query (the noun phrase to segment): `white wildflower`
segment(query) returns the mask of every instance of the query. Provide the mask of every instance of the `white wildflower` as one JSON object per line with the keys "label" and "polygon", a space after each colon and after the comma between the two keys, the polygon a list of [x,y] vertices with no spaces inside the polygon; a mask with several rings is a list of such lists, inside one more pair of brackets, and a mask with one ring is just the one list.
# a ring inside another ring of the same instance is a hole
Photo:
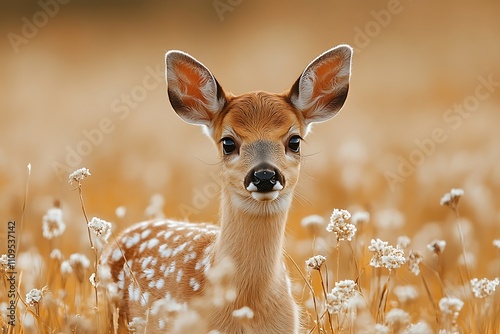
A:
{"label": "white wildflower", "polygon": [[411,250],[410,250],[407,261],[409,270],[415,275],[418,276],[420,273],[420,269],[419,265],[423,260],[423,256],[418,252]]}
{"label": "white wildflower", "polygon": [[488,296],[493,294],[495,292],[496,288],[500,283],[499,277],[492,280],[489,280],[486,278],[481,279],[475,278],[470,281],[473,293],[478,298],[484,298]]}
{"label": "white wildflower", "polygon": [[43,236],[48,239],[53,239],[51,238],[57,237],[63,234],[65,230],[66,226],[62,219],[62,210],[59,208],[50,208],[47,212],[42,219],[42,226]]}
{"label": "white wildflower", "polygon": [[403,334],[432,334],[434,333],[432,329],[427,322],[423,321],[419,321],[418,323],[414,324],[410,324],[403,332]]}
{"label": "white wildflower", "polygon": [[246,306],[245,306],[241,308],[233,311],[232,314],[232,316],[238,319],[251,319],[254,317],[254,313],[252,309]]}
{"label": "white wildflower", "polygon": [[493,242],[493,246],[498,249],[500,250],[500,239],[495,239]]}
{"label": "white wildflower", "polygon": [[330,293],[327,294],[327,308],[329,313],[333,314],[337,314],[345,312],[348,309],[350,300],[356,293],[356,283],[351,280],[344,280],[335,283],[335,286]]}
{"label": "white wildflower", "polygon": [[32,306],[33,306],[39,303],[42,297],[42,291],[37,289],[32,289],[26,296],[26,303]]}
{"label": "white wildflower", "polygon": [[2,272],[7,271],[10,267],[8,259],[8,256],[6,254],[2,254],[0,257],[0,272]]}
{"label": "white wildflower", "polygon": [[361,211],[353,214],[351,219],[353,224],[355,225],[359,225],[368,223],[370,220],[370,213],[365,211]]}
{"label": "white wildflower", "polygon": [[416,287],[412,285],[399,285],[394,288],[394,293],[398,299],[400,303],[404,304],[409,301],[415,300],[418,296],[418,291]]}
{"label": "white wildflower", "polygon": [[80,182],[87,177],[91,175],[88,169],[86,168],[81,168],[77,170],[76,170],[69,175],[69,183],[77,182],[79,183]]}
{"label": "white wildflower", "polygon": [[88,269],[90,265],[90,262],[86,256],[82,254],[77,253],[70,255],[69,262],[70,264],[74,273],[76,274],[77,278],[80,282],[83,282],[85,274],[86,269]]}
{"label": "white wildflower", "polygon": [[155,194],[151,196],[149,206],[146,208],[145,213],[147,217],[154,218],[162,218],[164,217],[163,208],[165,201],[164,197],[160,194]]}
{"label": "white wildflower", "polygon": [[357,230],[353,224],[347,223],[347,220],[351,219],[351,214],[346,210],[334,209],[330,219],[330,222],[325,229],[329,232],[333,232],[337,235],[337,240],[342,240],[347,239],[349,242],[353,238]]}
{"label": "white wildflower", "polygon": [[115,213],[118,218],[123,218],[125,216],[126,212],[127,211],[125,206],[120,206],[115,209]]}
{"label": "white wildflower", "polygon": [[96,217],[93,217],[89,223],[88,222],[88,227],[92,230],[93,230],[96,235],[102,237],[103,240],[107,243],[109,236],[110,238],[111,232],[111,223]]}
{"label": "white wildflower", "polygon": [[391,331],[389,327],[382,324],[376,323],[373,329],[375,334],[389,334]]}
{"label": "white wildflower", "polygon": [[406,261],[403,249],[395,248],[382,240],[377,238],[376,240],[372,239],[371,244],[368,248],[374,255],[370,261],[370,265],[374,267],[384,267],[390,270],[398,268],[403,265]]}
{"label": "white wildflower", "polygon": [[399,236],[397,240],[397,245],[399,248],[403,248],[403,249],[407,248],[410,244],[411,243],[411,239],[407,236],[403,235],[404,236]]}
{"label": "white wildflower", "polygon": [[314,235],[319,233],[324,227],[326,223],[325,219],[321,216],[319,215],[311,215],[304,217],[301,221],[301,225],[304,229],[309,230],[310,233]]}
{"label": "white wildflower", "polygon": [[97,287],[99,283],[100,282],[96,281],[96,274],[94,273],[92,273],[89,278],[89,280],[91,284],[94,288],[98,288]]}
{"label": "white wildflower", "polygon": [[405,311],[399,308],[393,308],[387,312],[385,317],[386,321],[390,324],[401,323],[405,324],[410,323],[411,318],[409,314]]}
{"label": "white wildflower", "polygon": [[321,255],[316,255],[306,260],[306,266],[311,269],[316,270],[320,270],[321,267],[326,260],[326,257]]}
{"label": "white wildflower", "polygon": [[465,303],[461,300],[457,298],[449,297],[451,298],[445,297],[439,301],[439,307],[442,313],[449,314],[458,314],[462,308],[464,304]]}
{"label": "white wildflower", "polygon": [[61,274],[66,275],[71,274],[73,271],[73,269],[69,261],[70,260],[66,260],[62,262],[60,268]]}
{"label": "white wildflower", "polygon": [[449,208],[455,209],[458,205],[459,199],[464,195],[464,191],[461,189],[451,189],[450,193],[447,193],[442,197],[440,201],[440,205],[443,206],[445,205],[451,207]]}
{"label": "white wildflower", "polygon": [[60,250],[56,248],[52,250],[50,254],[50,258],[56,260],[61,261],[63,257],[63,256]]}
{"label": "white wildflower", "polygon": [[429,244],[428,243],[427,247],[429,250],[437,255],[439,255],[444,252],[444,251],[446,247],[446,241],[442,240],[436,240],[438,239],[434,240]]}

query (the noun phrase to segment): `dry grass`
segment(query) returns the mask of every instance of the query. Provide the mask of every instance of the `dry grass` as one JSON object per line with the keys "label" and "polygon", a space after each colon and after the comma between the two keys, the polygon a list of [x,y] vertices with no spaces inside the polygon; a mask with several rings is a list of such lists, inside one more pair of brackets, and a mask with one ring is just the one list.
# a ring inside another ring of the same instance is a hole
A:
{"label": "dry grass", "polygon": [[[399,212],[394,211],[379,213],[378,217],[357,208],[352,219],[349,212],[335,210],[327,224],[327,217],[311,216],[303,218],[301,226],[310,236],[299,241],[290,241],[288,258],[291,274],[295,277],[294,292],[303,310],[302,322],[305,333],[436,333],[496,333],[500,325],[500,301],[494,289],[498,283],[498,278],[488,286],[473,287],[470,279],[483,277],[476,265],[477,258],[494,263],[499,251],[492,241],[486,246],[492,256],[483,256],[467,247],[466,239],[471,236],[464,234],[458,200],[467,201],[467,195],[453,189],[450,196],[442,198],[441,205],[452,213],[451,218],[456,233],[441,240],[434,240],[432,235],[423,235],[428,244],[424,249],[414,245],[400,222]],[[64,222],[55,223],[61,216],[55,215],[43,217],[44,224],[54,223],[43,241],[52,244],[49,257],[31,251],[18,254],[16,266],[16,297],[7,299],[10,269],[6,262],[2,267],[2,281],[5,289],[0,292],[2,300],[14,300],[16,326],[10,326],[6,303],[2,303],[0,326],[7,333],[47,333],[62,332],[91,333],[117,333],[119,296],[114,285],[109,280],[99,261],[105,243],[103,238],[88,227],[89,220],[83,198],[82,179],[74,179],[74,195],[79,197],[88,237],[88,246],[80,252],[92,255],[90,259],[79,253],[69,254],[52,245],[54,239],[64,236]],[[155,303],[143,319],[134,319],[129,325],[132,332],[151,332],[151,323],[162,319],[173,324],[172,333],[203,333],[207,332],[197,313],[177,305]],[[379,228],[396,228],[401,232],[394,246],[377,239]],[[207,294],[197,307],[223,299],[228,287],[224,284],[215,284],[217,289]],[[231,270],[214,268],[214,274],[222,279]],[[161,216],[161,204],[154,209],[148,208],[150,214]],[[445,265],[445,255],[457,259],[455,265]],[[304,263],[302,257],[309,252],[315,256]],[[114,232],[108,242],[115,242]],[[241,321],[249,320],[243,315]]]}

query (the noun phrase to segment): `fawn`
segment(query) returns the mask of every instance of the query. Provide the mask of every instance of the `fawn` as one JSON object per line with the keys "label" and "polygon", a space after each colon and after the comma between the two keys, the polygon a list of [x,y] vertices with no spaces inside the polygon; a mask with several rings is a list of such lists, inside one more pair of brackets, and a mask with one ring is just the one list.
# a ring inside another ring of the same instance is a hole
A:
{"label": "fawn", "polygon": [[[137,224],[124,231],[118,238],[118,244],[110,245],[103,256],[103,262],[109,266],[112,278],[121,293],[118,303],[120,323],[123,329],[135,318],[151,319],[157,314],[152,311],[159,301],[194,309],[198,312],[201,332],[226,333],[300,333],[299,311],[291,292],[291,286],[283,256],[285,226],[300,168],[300,143],[310,130],[311,124],[328,120],[340,110],[346,99],[349,86],[352,50],[348,45],[341,45],[324,52],[308,65],[289,91],[279,94],[252,92],[236,96],[226,93],[212,74],[205,66],[187,54],[179,51],[171,51],[166,54],[166,77],[170,102],[176,113],[186,122],[202,126],[217,147],[221,159],[220,172],[224,185],[221,190],[219,226],[167,220],[155,220]],[[216,284],[210,277],[216,275],[216,270],[224,271],[226,285],[230,292],[218,302],[211,302],[203,299]],[[147,332],[165,330],[171,326],[160,318],[156,323],[148,321]],[[235,316],[234,311],[247,307],[253,312],[245,320]]]}

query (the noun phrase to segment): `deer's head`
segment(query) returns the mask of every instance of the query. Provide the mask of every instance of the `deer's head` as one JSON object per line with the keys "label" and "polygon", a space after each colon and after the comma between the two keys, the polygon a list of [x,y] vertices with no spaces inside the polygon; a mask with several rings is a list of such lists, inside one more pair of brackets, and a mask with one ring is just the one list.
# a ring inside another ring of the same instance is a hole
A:
{"label": "deer's head", "polygon": [[290,90],[282,94],[272,94],[264,92],[255,92],[234,96],[225,92],[210,71],[202,64],[188,54],[178,51],[171,51],[166,54],[166,72],[169,99],[176,113],[188,123],[202,126],[217,146],[222,162],[222,176],[225,186],[223,190],[229,195],[233,204],[248,210],[263,205],[281,211],[282,203],[290,203],[300,169],[300,143],[309,131],[311,124],[325,121],[336,115],[346,100],[349,85],[352,51],[351,47],[343,44],[323,53],[309,64],[293,85]]}

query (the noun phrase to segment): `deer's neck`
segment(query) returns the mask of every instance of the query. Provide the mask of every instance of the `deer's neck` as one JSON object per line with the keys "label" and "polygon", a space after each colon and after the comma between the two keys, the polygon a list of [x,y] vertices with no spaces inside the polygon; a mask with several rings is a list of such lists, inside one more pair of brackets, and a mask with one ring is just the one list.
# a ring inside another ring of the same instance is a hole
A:
{"label": "deer's neck", "polygon": [[234,263],[235,271],[232,282],[233,286],[241,298],[250,300],[258,300],[268,294],[271,288],[274,292],[278,289],[286,289],[286,277],[283,260],[284,234],[287,216],[291,201],[291,196],[279,199],[280,203],[261,203],[253,202],[248,205],[244,205],[239,201],[238,197],[223,193],[221,207],[221,231],[215,245],[215,262],[228,258]]}

